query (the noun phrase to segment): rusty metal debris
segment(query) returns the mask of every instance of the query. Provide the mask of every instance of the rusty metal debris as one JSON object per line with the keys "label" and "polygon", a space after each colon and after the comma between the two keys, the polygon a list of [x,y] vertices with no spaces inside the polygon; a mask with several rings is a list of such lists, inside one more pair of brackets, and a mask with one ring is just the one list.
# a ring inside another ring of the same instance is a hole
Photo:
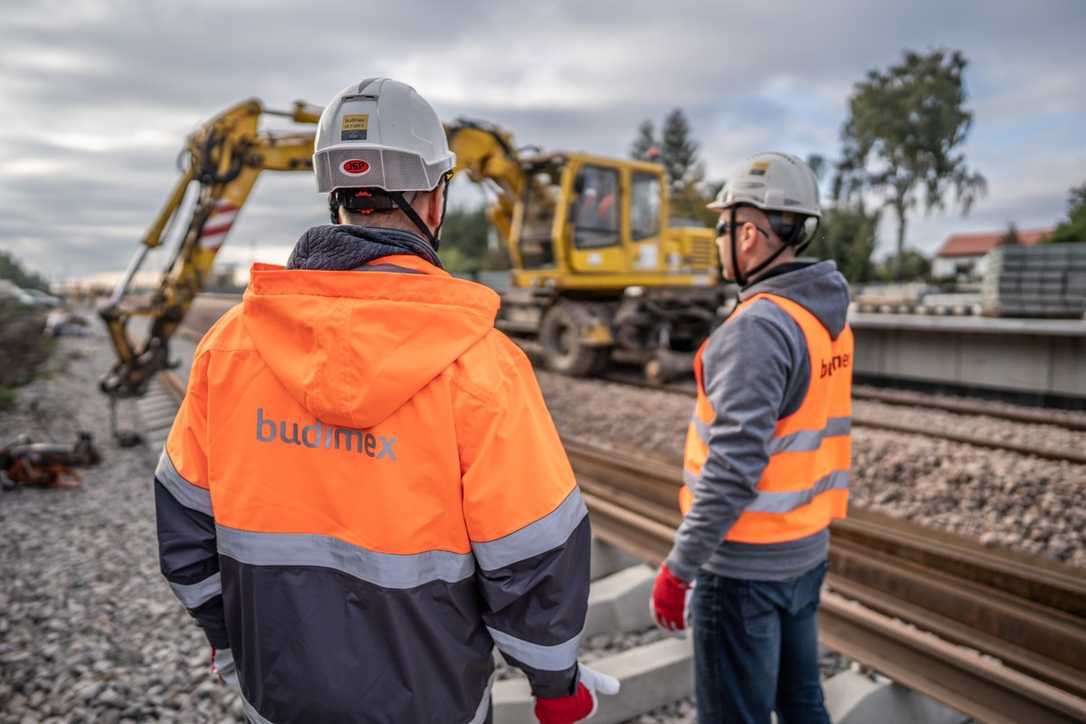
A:
{"label": "rusty metal debris", "polygon": [[9,489],[19,485],[31,485],[45,487],[74,487],[80,485],[81,477],[75,469],[96,466],[101,460],[101,454],[94,445],[92,434],[82,431],[73,445],[66,445],[55,443],[35,442],[27,435],[20,435],[13,441],[0,449],[0,470],[3,474],[4,489]]}

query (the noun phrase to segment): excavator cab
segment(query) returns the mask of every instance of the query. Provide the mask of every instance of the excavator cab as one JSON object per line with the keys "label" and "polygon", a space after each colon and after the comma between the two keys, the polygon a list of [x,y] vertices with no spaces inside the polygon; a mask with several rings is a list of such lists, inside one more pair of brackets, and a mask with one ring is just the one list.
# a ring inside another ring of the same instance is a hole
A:
{"label": "excavator cab", "polygon": [[662,380],[676,370],[686,370],[697,345],[710,331],[724,298],[716,283],[718,267],[711,230],[698,228],[672,229],[668,222],[668,187],[665,169],[659,164],[581,154],[555,154],[522,158],[523,192],[515,204],[508,242],[513,262],[513,289],[504,294],[499,325],[507,332],[536,340],[547,366],[554,370],[579,376],[601,371],[615,355],[644,366],[650,378]]}
{"label": "excavator cab", "polygon": [[509,239],[514,265],[514,287],[544,287],[593,290],[609,293],[631,286],[650,285],[705,286],[711,284],[717,261],[712,253],[712,232],[706,229],[669,229],[668,224],[668,196],[665,170],[657,164],[579,154],[556,154],[523,159],[524,191],[516,206]]}

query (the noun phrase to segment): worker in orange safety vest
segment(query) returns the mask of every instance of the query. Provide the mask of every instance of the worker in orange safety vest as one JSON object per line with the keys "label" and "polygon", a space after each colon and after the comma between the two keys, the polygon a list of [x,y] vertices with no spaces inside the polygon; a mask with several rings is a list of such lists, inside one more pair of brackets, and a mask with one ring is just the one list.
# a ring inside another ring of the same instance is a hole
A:
{"label": "worker in orange safety vest", "polygon": [[726,277],[740,284],[739,304],[695,355],[697,398],[687,433],[680,505],[684,518],[654,586],[652,604],[658,625],[672,632],[686,628],[688,603],[694,634],[698,719],[701,724],[724,722],[769,724],[774,709],[782,722],[828,722],[820,680],[816,617],[820,588],[827,566],[830,521],[846,516],[851,446],[850,429],[853,338],[846,320],[849,297],[847,283],[832,262],[797,259],[816,233],[821,216],[816,177],[806,164],[793,155],[763,152],[736,168],[710,208],[720,212],[717,241]]}
{"label": "worker in orange safety vest", "polygon": [[333,224],[306,230],[283,267],[255,264],[242,304],[228,311],[199,342],[185,396],[156,469],[154,486],[162,573],[213,646],[214,669],[239,692],[251,722],[480,723],[492,720],[493,648],[527,676],[541,723],[568,724],[592,715],[598,693],[617,693],[618,681],[579,665],[576,656],[588,606],[590,529],[585,504],[525,354],[493,326],[500,298],[482,285],[450,277],[437,255],[447,187],[456,163],[435,110],[410,85],[374,77],[344,89],[326,106],[317,128],[314,162],[318,191],[328,194]]}

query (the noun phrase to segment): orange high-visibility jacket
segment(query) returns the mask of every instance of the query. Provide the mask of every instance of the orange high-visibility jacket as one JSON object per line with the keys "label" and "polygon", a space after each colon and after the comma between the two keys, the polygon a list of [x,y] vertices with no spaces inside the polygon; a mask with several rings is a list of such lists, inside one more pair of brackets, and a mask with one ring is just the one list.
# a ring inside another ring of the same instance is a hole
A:
{"label": "orange high-visibility jacket", "polygon": [[[801,329],[807,345],[810,372],[807,390],[799,409],[778,421],[768,445],[769,459],[756,486],[757,494],[724,536],[726,540],[745,543],[768,544],[793,541],[824,530],[834,518],[846,517],[851,449],[851,360],[853,353],[853,336],[848,326],[833,340],[823,324],[806,308],[792,300],[776,294],[759,293],[743,301],[724,324],[732,323],[761,298],[773,302],[786,312]],[[680,492],[680,507],[685,515],[690,510],[701,469],[710,454],[708,430],[716,414],[706,394],[702,366],[703,343],[695,362],[698,396],[685,443],[684,484]]]}
{"label": "orange high-visibility jacket", "polygon": [[455,278],[415,256],[394,254],[355,271],[301,271],[256,264],[243,302],[217,322],[197,348],[186,395],[155,474],[162,571],[217,648],[233,651],[247,714],[253,721],[481,722],[489,709],[493,646],[526,672],[536,695],[568,695],[576,679],[576,654],[587,607],[590,532],[586,509],[526,356],[492,325],[500,300],[487,288]]}

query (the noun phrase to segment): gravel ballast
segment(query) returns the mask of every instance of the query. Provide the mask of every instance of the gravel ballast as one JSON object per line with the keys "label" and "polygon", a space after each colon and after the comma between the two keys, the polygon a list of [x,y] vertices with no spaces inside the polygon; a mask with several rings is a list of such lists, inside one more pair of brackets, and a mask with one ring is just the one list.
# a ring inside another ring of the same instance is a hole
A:
{"label": "gravel ballast", "polygon": [[[107,400],[97,392],[97,379],[113,362],[103,331],[96,326],[90,338],[63,337],[51,363],[54,373],[19,390],[17,409],[0,414],[0,426],[9,437],[24,431],[37,440],[73,442],[78,430],[91,430],[104,459],[101,465],[84,472],[82,486],[72,489],[19,488],[0,494],[0,528],[3,532],[0,572],[0,724],[104,722],[203,722],[242,721],[240,700],[210,673],[208,643],[168,588],[158,569],[151,484],[155,455],[144,447],[121,449],[109,438]],[[132,403],[121,406],[123,426],[134,424]]]}

